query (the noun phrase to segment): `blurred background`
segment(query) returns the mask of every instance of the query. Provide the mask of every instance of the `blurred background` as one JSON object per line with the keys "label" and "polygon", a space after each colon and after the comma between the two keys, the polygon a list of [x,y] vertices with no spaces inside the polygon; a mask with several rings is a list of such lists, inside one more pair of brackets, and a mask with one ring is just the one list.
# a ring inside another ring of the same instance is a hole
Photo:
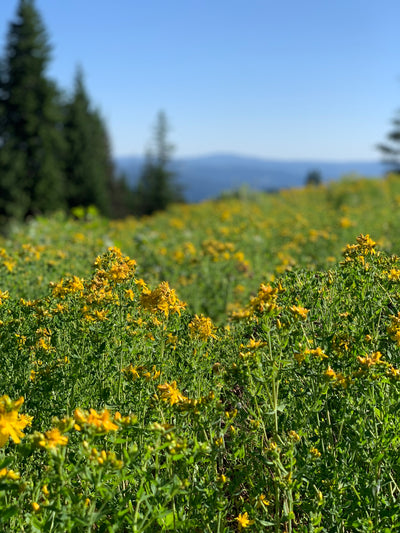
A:
{"label": "blurred background", "polygon": [[[1,82],[0,89],[0,212],[4,222],[11,217],[23,218],[63,206],[94,205],[109,216],[142,215],[163,208],[172,201],[198,201],[244,186],[267,191],[330,180],[349,174],[380,176],[398,164],[387,136],[393,129],[392,119],[400,102],[397,32],[400,4],[394,0],[321,2],[316,0],[275,2],[262,0],[202,2],[180,0],[136,2],[120,0],[117,5],[105,0],[61,3],[50,0],[3,0],[0,7]],[[154,198],[154,183],[160,189]],[[381,163],[388,158],[389,166]]]}

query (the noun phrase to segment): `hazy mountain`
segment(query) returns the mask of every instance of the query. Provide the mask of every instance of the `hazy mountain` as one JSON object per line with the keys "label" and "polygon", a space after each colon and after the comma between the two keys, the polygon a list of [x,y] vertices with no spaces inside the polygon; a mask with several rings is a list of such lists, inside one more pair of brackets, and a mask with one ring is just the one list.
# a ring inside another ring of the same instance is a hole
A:
{"label": "hazy mountain", "polygon": [[[276,190],[303,185],[309,172],[315,170],[319,171],[324,181],[336,180],[345,175],[356,174],[367,177],[378,177],[383,175],[387,170],[382,163],[374,161],[345,161],[341,162],[317,161],[297,161],[273,160],[226,154],[217,154],[196,157],[180,158],[174,159],[170,169],[177,173],[177,179],[183,186],[186,200],[190,202],[196,202],[209,198],[217,196],[222,192],[239,188],[244,185],[256,190]],[[125,173],[129,183],[133,185],[137,180],[144,161],[143,157],[116,157],[117,169]]]}

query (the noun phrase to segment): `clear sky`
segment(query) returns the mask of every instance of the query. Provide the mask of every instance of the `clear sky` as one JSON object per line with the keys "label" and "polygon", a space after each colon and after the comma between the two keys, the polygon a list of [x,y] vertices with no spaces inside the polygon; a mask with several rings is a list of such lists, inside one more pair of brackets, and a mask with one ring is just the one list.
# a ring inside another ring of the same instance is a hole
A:
{"label": "clear sky", "polygon": [[[398,36],[400,0],[61,0],[35,0],[53,45],[53,58],[48,74],[64,89],[71,90],[77,65],[82,66],[91,100],[101,111],[108,127],[115,155],[141,155],[147,146],[157,112],[162,109],[166,112],[171,126],[170,139],[176,146],[176,157],[221,152],[282,159],[372,160],[380,157],[374,146],[383,141],[390,128],[390,122],[400,105],[400,46]],[[15,17],[18,0],[0,0],[0,42],[2,54],[10,21]]]}

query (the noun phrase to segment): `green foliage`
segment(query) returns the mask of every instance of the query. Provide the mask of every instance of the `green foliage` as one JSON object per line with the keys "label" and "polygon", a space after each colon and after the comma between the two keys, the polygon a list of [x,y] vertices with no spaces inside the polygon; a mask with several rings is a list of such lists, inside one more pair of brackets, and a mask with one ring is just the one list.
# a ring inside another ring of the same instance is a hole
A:
{"label": "green foliage", "polygon": [[[320,272],[293,267],[271,283],[263,283],[242,309],[218,328],[206,317],[193,315],[166,282],[151,288],[138,274],[140,265],[113,247],[97,258],[87,276],[70,275],[54,282],[36,301],[27,301],[11,291],[0,291],[0,311],[3,370],[0,385],[5,394],[0,399],[0,522],[4,531],[119,531],[152,532],[234,531],[281,532],[397,531],[400,525],[399,492],[399,445],[400,323],[399,302],[400,257],[383,253],[369,236],[361,235],[343,250],[341,261]],[[35,278],[38,250],[26,244],[18,277]],[[228,252],[214,245],[210,254]],[[87,220],[88,236],[96,226]],[[25,433],[14,438],[13,427]]]}
{"label": "green foliage", "polygon": [[[399,179],[390,177],[384,180],[356,180],[253,197],[245,196],[195,205],[174,206],[151,217],[108,222],[92,209],[74,208],[72,220],[60,214],[14,227],[10,238],[0,241],[0,339],[2,358],[0,412],[0,523],[3,531],[120,531],[155,532],[160,531],[281,532],[397,532],[400,524],[399,491],[400,282]],[[138,263],[123,254],[128,252]]]}

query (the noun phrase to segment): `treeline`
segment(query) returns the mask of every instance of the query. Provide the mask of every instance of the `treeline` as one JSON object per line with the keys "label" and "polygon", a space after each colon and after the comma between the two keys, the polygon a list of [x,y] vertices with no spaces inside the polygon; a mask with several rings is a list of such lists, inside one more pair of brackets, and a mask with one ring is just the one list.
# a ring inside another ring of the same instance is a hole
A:
{"label": "treeline", "polygon": [[91,104],[84,82],[83,69],[77,69],[73,93],[66,96],[46,74],[51,56],[51,48],[42,19],[32,0],[20,0],[15,20],[10,24],[6,43],[5,54],[0,63],[0,221],[3,225],[12,219],[23,220],[30,216],[46,214],[56,210],[70,210],[77,206],[96,206],[102,215],[113,217],[123,217],[129,214],[143,215],[166,207],[170,202],[182,200],[182,196],[175,186],[173,176],[167,169],[173,147],[167,143],[167,122],[164,112],[158,115],[154,138],[154,147],[149,152],[141,178],[134,190],[129,187],[124,176],[117,176],[112,157],[109,137],[100,112]]}

